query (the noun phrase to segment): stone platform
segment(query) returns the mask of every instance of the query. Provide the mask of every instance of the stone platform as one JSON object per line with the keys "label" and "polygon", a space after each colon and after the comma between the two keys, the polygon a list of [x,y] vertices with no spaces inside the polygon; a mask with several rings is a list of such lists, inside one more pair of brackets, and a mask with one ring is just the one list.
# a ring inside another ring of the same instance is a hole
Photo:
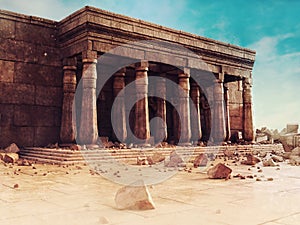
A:
{"label": "stone platform", "polygon": [[20,153],[20,157],[25,159],[42,163],[59,164],[78,164],[83,163],[87,160],[95,162],[96,161],[105,161],[113,159],[123,162],[127,164],[135,164],[137,156],[139,156],[143,154],[147,155],[151,155],[155,152],[158,152],[168,157],[171,151],[175,150],[179,153],[188,157],[192,160],[193,158],[201,153],[212,153],[218,155],[223,155],[225,151],[232,151],[240,153],[244,153],[257,150],[262,151],[270,152],[275,151],[283,151],[283,146],[280,144],[276,144],[272,145],[271,144],[267,145],[241,145],[219,146],[197,147],[156,148],[146,148],[142,149],[138,148],[126,149],[103,149],[85,150],[77,151],[65,149],[38,148],[34,147],[22,149]]}

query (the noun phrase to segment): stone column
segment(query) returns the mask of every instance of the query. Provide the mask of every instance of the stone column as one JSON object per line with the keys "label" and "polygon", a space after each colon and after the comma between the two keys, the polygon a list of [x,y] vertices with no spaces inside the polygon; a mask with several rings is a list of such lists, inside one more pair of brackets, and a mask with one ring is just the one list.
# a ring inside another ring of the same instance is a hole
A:
{"label": "stone column", "polygon": [[189,97],[190,85],[189,83],[190,71],[188,68],[184,68],[184,71],[178,75],[179,81],[179,85],[183,91],[183,92],[179,91],[179,107],[178,105],[179,110],[178,115],[179,113],[180,121],[180,130],[179,128],[180,141],[179,145],[190,145],[191,134],[190,119],[190,112]]}
{"label": "stone column", "polygon": [[229,141],[231,136],[230,122],[230,118],[229,101],[229,93],[227,84],[225,85],[224,86],[224,93],[225,109],[226,118],[225,116],[226,123],[225,121],[226,125],[226,136],[225,141]]}
{"label": "stone column", "polygon": [[217,79],[214,84],[214,90],[213,88],[214,96],[213,108],[212,135],[213,141],[215,144],[219,144],[223,142],[225,140],[226,136],[225,112],[224,103],[224,93],[223,82],[221,79]]}
{"label": "stone column", "polygon": [[136,64],[136,69],[135,67],[136,75],[136,90],[137,100],[135,108],[135,120],[134,133],[136,137],[137,138],[141,139],[138,144],[144,145],[148,145],[148,143],[150,136],[149,112],[148,109],[148,62],[144,61],[140,61],[142,62]]}
{"label": "stone column", "polygon": [[166,100],[165,102],[166,96],[166,85],[165,76],[163,75],[162,74],[162,78],[157,80],[156,87],[156,91],[158,94],[159,97],[161,97],[157,99],[157,107],[156,116],[161,118],[164,122],[165,123],[161,123],[161,120],[157,120],[157,122],[155,126],[156,129],[154,135],[155,141],[165,141],[167,138],[167,134],[166,115]]}
{"label": "stone column", "polygon": [[114,103],[116,107],[112,114],[114,122],[115,125],[113,134],[115,139],[117,139],[121,142],[125,142],[127,135],[126,120],[125,101],[124,90],[122,93],[121,90],[125,88],[125,77],[126,69],[121,69],[116,73],[114,74],[113,89],[113,93],[115,98]]}
{"label": "stone column", "polygon": [[193,108],[191,111],[191,134],[192,132],[191,140],[194,142],[198,143],[202,136],[201,126],[200,107],[200,89],[196,82],[192,82],[191,85],[191,100],[192,98],[191,107]]}
{"label": "stone column", "polygon": [[87,54],[83,54],[83,58],[82,85],[83,90],[82,91],[82,103],[81,114],[80,129],[79,138],[80,144],[92,145],[96,143],[98,137],[97,114],[97,107],[96,103],[97,101],[96,90],[97,70],[96,66],[97,62],[97,56],[96,52],[88,52]]}
{"label": "stone column", "polygon": [[252,92],[251,94],[252,86],[251,79],[249,78],[245,78],[243,81],[243,111],[244,116],[243,120],[244,136],[244,140],[247,141],[252,142],[254,139],[253,120],[252,111]]}
{"label": "stone column", "polygon": [[71,58],[67,59],[64,59],[63,74],[63,95],[62,116],[61,120],[60,139],[62,144],[65,145],[69,145],[75,142],[76,134],[76,114],[74,109],[73,111],[73,106],[75,93],[76,89],[76,67],[77,61],[76,63],[76,58]]}

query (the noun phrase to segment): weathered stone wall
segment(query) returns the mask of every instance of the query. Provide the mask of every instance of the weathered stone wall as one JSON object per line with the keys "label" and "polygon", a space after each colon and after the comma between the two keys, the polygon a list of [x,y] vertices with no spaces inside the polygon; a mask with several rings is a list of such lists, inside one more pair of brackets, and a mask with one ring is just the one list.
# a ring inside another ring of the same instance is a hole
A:
{"label": "weathered stone wall", "polygon": [[4,11],[0,11],[0,147],[5,147],[12,142],[16,143],[20,146],[42,146],[52,142],[57,142],[59,137],[62,97],[62,74],[59,50],[57,46],[56,35],[56,22],[33,17],[16,14]]}
{"label": "weathered stone wall", "polygon": [[238,131],[243,131],[243,99],[242,95],[243,91],[242,86],[242,81],[237,81],[235,82],[231,82],[227,83],[229,92],[229,103],[230,119],[230,123],[231,133],[233,134]]}

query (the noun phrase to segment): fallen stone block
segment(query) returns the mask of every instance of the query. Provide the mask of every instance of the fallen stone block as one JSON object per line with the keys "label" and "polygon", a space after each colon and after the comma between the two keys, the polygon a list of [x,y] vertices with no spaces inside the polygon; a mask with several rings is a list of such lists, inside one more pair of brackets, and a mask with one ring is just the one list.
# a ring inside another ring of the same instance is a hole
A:
{"label": "fallen stone block", "polygon": [[137,165],[149,165],[149,163],[146,156],[137,156]]}
{"label": "fallen stone block", "polygon": [[3,159],[4,162],[7,163],[14,163],[18,161],[19,157],[20,156],[16,153],[6,153]]}
{"label": "fallen stone block", "polygon": [[5,153],[0,153],[0,160],[4,161],[3,160],[5,155]]}
{"label": "fallen stone block", "polygon": [[258,157],[251,154],[249,154],[246,156],[248,158],[240,163],[242,164],[247,165],[254,165],[261,161],[262,160]]}
{"label": "fallen stone block", "polygon": [[155,209],[155,206],[147,187],[143,184],[142,186],[126,186],[118,190],[115,197],[115,202],[118,209],[122,209],[122,210],[126,209],[133,210],[146,210]]}
{"label": "fallen stone block", "polygon": [[263,161],[263,166],[266,167],[270,167],[268,166],[274,167],[272,166],[277,166],[279,165],[275,163],[271,157],[270,159]]}
{"label": "fallen stone block", "polygon": [[6,148],[4,150],[5,153],[18,153],[20,150],[18,146],[14,143],[13,143]]}
{"label": "fallen stone block", "polygon": [[156,164],[161,162],[165,160],[165,155],[164,157],[161,153],[156,152],[151,156],[149,156],[148,155],[147,160],[150,166],[151,165]]}
{"label": "fallen stone block", "polygon": [[175,152],[177,151],[172,151],[170,154],[170,158],[169,162],[166,163],[165,166],[170,167],[176,167],[180,164],[184,162],[180,156]]}
{"label": "fallen stone block", "polygon": [[211,168],[207,171],[207,174],[210,179],[227,179],[229,178],[232,171],[233,170],[222,163],[218,163],[217,165]]}
{"label": "fallen stone block", "polygon": [[283,162],[284,161],[283,157],[276,155],[272,155],[271,157],[274,162]]}
{"label": "fallen stone block", "polygon": [[208,162],[208,158],[207,158],[206,154],[201,153],[201,154],[198,155],[195,159],[193,164],[194,168],[196,168],[200,166],[206,166]]}

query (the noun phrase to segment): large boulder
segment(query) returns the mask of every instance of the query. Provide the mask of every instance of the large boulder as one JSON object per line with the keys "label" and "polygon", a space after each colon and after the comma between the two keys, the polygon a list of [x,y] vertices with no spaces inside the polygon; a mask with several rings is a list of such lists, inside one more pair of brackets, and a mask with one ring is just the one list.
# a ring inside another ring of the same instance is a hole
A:
{"label": "large boulder", "polygon": [[142,186],[136,186],[132,185],[126,186],[118,190],[116,194],[115,199],[116,206],[118,209],[141,210],[146,210],[155,209],[155,206],[147,187],[143,184]]}
{"label": "large boulder", "polygon": [[18,161],[19,157],[20,156],[16,153],[6,153],[4,156],[3,161],[6,163],[16,163]]}
{"label": "large boulder", "polygon": [[201,154],[198,155],[195,159],[193,164],[194,166],[194,168],[196,168],[200,166],[206,166],[208,162],[208,158],[207,158],[206,154],[201,153]]}
{"label": "large boulder", "polygon": [[6,148],[4,150],[5,153],[18,153],[20,150],[18,146],[14,143],[13,143]]}
{"label": "large boulder", "polygon": [[233,170],[222,163],[218,163],[217,165],[211,168],[207,171],[207,174],[210,179],[227,179],[229,178],[232,171]]}

